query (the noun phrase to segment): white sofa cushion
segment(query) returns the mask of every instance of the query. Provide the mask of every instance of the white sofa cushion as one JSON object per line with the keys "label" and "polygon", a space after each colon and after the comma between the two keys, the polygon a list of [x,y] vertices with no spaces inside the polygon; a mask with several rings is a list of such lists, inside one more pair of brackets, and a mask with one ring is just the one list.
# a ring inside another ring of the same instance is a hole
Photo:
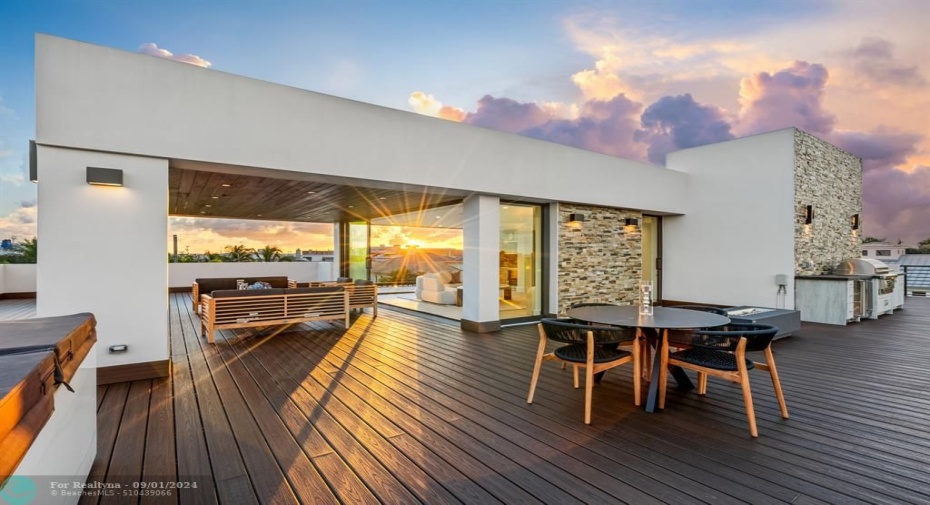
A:
{"label": "white sofa cushion", "polygon": [[452,280],[452,275],[448,272],[440,272],[438,273],[429,273],[416,277],[416,283],[415,296],[419,299],[430,302],[440,304],[454,305],[456,302],[456,291],[455,287],[449,287],[445,285]]}

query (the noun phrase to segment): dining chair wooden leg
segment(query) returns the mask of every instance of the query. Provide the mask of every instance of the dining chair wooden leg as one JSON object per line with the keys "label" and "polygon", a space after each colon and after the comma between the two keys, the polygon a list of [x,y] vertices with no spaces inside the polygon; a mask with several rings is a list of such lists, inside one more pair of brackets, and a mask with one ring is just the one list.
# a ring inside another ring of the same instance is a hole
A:
{"label": "dining chair wooden leg", "polygon": [[774,354],[770,346],[765,349],[766,362],[769,373],[770,373],[774,388],[781,412],[781,414],[784,419],[788,419],[789,415],[777,370],[774,358]]}
{"label": "dining chair wooden leg", "polygon": [[573,364],[572,366],[573,370],[573,376],[574,388],[577,389],[580,387],[579,373],[579,369],[578,365]]}
{"label": "dining chair wooden leg", "polygon": [[532,403],[537,383],[544,357],[547,338],[541,325],[538,325],[540,336],[540,340],[539,344],[529,391],[527,399],[527,403]]}
{"label": "dining chair wooden leg", "polygon": [[660,352],[660,366],[658,375],[659,379],[658,390],[658,408],[663,409],[665,405],[668,371],[668,364],[669,354],[667,338],[667,330],[663,331],[662,340],[658,345],[656,352]]}
{"label": "dining chair wooden leg", "polygon": [[587,353],[585,368],[585,411],[584,420],[585,424],[591,424],[591,409],[593,392],[594,376],[594,341],[593,332],[588,332]]}
{"label": "dining chair wooden leg", "polygon": [[647,382],[651,380],[651,370],[652,364],[651,347],[648,341],[643,334],[641,340],[643,347],[642,359],[643,361],[643,376]]}
{"label": "dining chair wooden leg", "polygon": [[702,372],[698,372],[698,389],[697,393],[700,395],[706,395],[707,383],[707,379],[708,377],[706,373]]}
{"label": "dining chair wooden leg", "polygon": [[640,347],[638,340],[633,346],[633,357],[632,355],[633,370],[634,406],[641,406],[641,399],[642,389],[641,385],[642,377],[641,364],[642,366]]}
{"label": "dining chair wooden leg", "polygon": [[749,428],[752,437],[758,437],[758,432],[751,393],[748,371],[745,362],[745,353],[737,353],[737,364],[739,371],[740,380]]}

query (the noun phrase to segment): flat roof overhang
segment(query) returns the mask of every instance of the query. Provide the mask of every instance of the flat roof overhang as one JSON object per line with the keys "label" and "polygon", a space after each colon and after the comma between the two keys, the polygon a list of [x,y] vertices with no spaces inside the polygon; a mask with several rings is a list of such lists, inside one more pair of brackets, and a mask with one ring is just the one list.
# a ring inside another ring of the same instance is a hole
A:
{"label": "flat roof overhang", "polygon": [[179,160],[171,160],[169,167],[169,215],[174,216],[246,219],[320,223],[348,221],[391,221],[385,218],[404,215],[404,224],[428,226],[436,223],[426,220],[425,213],[431,209],[454,206],[462,201],[470,192],[451,189],[329,176],[301,172]]}

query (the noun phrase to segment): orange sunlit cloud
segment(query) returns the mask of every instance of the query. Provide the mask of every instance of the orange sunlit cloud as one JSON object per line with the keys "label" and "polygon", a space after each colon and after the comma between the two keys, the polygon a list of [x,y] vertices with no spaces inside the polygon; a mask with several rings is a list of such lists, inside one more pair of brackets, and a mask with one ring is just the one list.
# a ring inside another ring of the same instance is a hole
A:
{"label": "orange sunlit cloud", "polygon": [[422,248],[441,249],[456,249],[461,250],[463,246],[463,234],[461,229],[394,226],[371,225],[371,246],[397,246],[404,247],[413,246]]}
{"label": "orange sunlit cloud", "polygon": [[293,253],[297,249],[306,250],[333,250],[333,225],[328,223],[304,223],[205,218],[187,218],[171,217],[169,221],[169,233],[167,238],[169,251],[173,250],[173,235],[178,235],[178,252],[185,253],[222,252],[226,246],[242,244],[249,248],[260,249],[268,245],[278,247],[287,253]]}
{"label": "orange sunlit cloud", "polygon": [[463,121],[465,115],[465,111],[455,107],[445,106],[432,95],[424,93],[420,91],[415,91],[409,95],[408,102],[412,107],[414,111],[420,114],[436,117],[457,122]]}

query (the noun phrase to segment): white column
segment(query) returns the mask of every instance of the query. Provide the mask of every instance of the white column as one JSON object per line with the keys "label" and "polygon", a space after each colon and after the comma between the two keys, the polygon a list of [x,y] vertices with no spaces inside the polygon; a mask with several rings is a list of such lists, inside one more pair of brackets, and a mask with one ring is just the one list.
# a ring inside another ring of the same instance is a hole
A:
{"label": "white column", "polygon": [[548,273],[548,307],[544,307],[543,313],[550,315],[558,315],[559,299],[559,234],[560,226],[564,226],[559,220],[559,202],[554,202],[549,204],[548,243],[549,252]]}
{"label": "white column", "polygon": [[470,331],[485,332],[495,331],[500,328],[499,301],[500,201],[498,196],[472,195],[464,200],[463,221],[463,231],[464,252],[463,261],[463,293],[462,328]]}
{"label": "white column", "polygon": [[[161,159],[38,146],[38,229],[37,316],[41,317],[83,312],[93,312],[97,321],[97,367],[168,360],[167,265],[168,161]],[[86,183],[86,170],[88,166],[123,170],[123,187],[92,186]],[[108,347],[115,344],[128,344],[128,352],[109,354]]]}

